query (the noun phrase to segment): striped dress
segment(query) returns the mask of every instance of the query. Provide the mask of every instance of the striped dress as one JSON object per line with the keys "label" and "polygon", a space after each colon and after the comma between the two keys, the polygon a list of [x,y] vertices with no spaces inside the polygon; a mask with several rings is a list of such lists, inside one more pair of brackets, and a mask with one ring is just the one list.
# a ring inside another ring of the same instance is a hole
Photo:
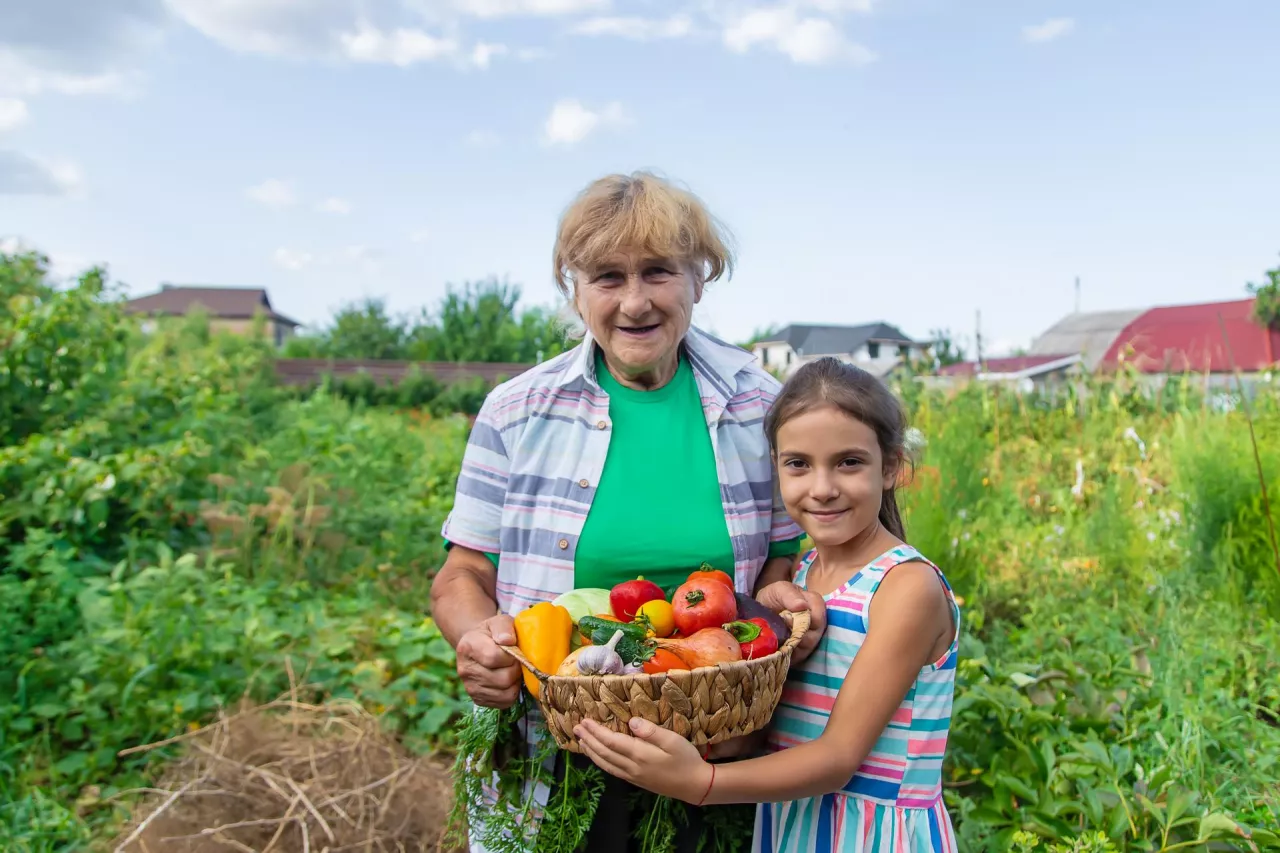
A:
{"label": "striped dress", "polygon": [[[958,630],[943,658],[923,668],[891,721],[858,771],[840,790],[821,796],[786,802],[759,805],[752,853],[924,853],[957,851],[957,843],[942,798],[942,767],[952,708],[960,616],[958,606],[942,572],[933,565],[946,590]],[[792,668],[769,734],[769,749],[780,750],[819,738],[823,732],[838,692],[866,635],[870,601],[888,571],[901,563],[918,560],[930,564],[916,549],[904,545],[892,549],[867,565],[849,581],[825,597],[828,629],[810,657]],[[817,552],[811,551],[802,559],[794,582],[803,587]]]}

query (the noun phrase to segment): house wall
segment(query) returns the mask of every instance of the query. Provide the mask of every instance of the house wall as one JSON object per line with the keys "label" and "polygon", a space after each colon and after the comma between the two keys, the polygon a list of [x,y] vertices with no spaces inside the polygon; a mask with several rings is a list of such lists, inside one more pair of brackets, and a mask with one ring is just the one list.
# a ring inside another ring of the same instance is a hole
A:
{"label": "house wall", "polygon": [[796,361],[796,356],[790,345],[783,343],[770,343],[766,344],[757,344],[753,349],[756,356],[763,366],[772,370],[784,372],[790,368]]}

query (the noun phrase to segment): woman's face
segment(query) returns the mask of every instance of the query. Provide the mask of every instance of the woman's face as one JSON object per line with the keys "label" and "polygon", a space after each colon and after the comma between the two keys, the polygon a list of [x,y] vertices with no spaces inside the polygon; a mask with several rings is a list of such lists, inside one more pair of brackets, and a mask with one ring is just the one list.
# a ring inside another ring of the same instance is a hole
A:
{"label": "woman's face", "polygon": [[601,348],[611,372],[621,382],[641,389],[661,386],[674,375],[678,360],[678,348],[690,328],[693,308],[702,296],[702,284],[689,264],[650,256],[642,252],[625,252],[609,258],[597,268],[577,271],[575,299],[578,311],[592,335]]}

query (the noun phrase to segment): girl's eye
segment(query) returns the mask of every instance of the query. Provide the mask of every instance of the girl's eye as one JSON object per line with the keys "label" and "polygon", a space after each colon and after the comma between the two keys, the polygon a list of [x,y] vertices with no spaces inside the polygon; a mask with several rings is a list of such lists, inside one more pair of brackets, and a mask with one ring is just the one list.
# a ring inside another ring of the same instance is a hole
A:
{"label": "girl's eye", "polygon": [[855,467],[862,464],[860,459],[852,458],[848,458],[850,459],[843,460],[841,464],[842,466],[851,467]]}

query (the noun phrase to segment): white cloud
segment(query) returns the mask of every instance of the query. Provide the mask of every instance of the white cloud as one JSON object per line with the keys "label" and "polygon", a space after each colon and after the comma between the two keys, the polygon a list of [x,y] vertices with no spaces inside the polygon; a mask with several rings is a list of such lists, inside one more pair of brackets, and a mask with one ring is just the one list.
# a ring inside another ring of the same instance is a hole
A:
{"label": "white cloud", "polygon": [[283,269],[291,271],[298,271],[311,264],[313,257],[305,251],[295,250],[280,246],[273,254],[273,260],[276,265]]}
{"label": "white cloud", "polygon": [[408,237],[411,242],[416,244],[425,243],[431,238],[432,234],[431,229],[424,227],[419,227],[410,231]]}
{"label": "white cloud", "polygon": [[509,50],[506,45],[478,42],[471,51],[470,60],[472,65],[483,69],[488,67],[493,57],[507,54]]}
{"label": "white cloud", "polygon": [[1023,28],[1023,39],[1030,43],[1046,43],[1068,35],[1074,31],[1076,25],[1074,19],[1068,18],[1054,18],[1037,25],[1030,25]]}
{"label": "white cloud", "polygon": [[476,17],[489,18],[516,16],[553,16],[577,14],[607,9],[609,5],[609,0],[454,0],[454,5],[457,10]]}
{"label": "white cloud", "polygon": [[278,179],[268,179],[262,183],[247,189],[246,194],[249,198],[267,207],[274,209],[281,209],[291,206],[296,203],[296,198],[290,184]]}
{"label": "white cloud", "polygon": [[29,115],[26,103],[20,99],[12,98],[0,98],[0,133],[12,130],[25,124],[28,119]]}
{"label": "white cloud", "polygon": [[82,188],[82,177],[79,169],[75,164],[63,161],[48,161],[14,151],[0,151],[0,194],[67,195],[77,193]]}
{"label": "white cloud", "polygon": [[493,148],[500,144],[500,137],[495,132],[484,130],[473,130],[467,135],[466,140],[467,145],[476,148]]}
{"label": "white cloud", "polygon": [[335,197],[330,197],[317,205],[315,209],[319,212],[338,215],[344,215],[350,213],[350,205],[346,200]]}
{"label": "white cloud", "polygon": [[14,51],[0,47],[0,93],[22,97],[32,97],[50,93],[69,95],[131,95],[140,88],[141,75],[135,72],[124,72],[117,70],[86,72],[62,70],[28,60]]}
{"label": "white cloud", "polygon": [[562,99],[555,103],[544,124],[543,139],[546,144],[572,145],[578,143],[597,130],[607,127],[616,127],[626,123],[629,119],[619,102],[612,102],[598,111],[588,108],[576,99]]}
{"label": "white cloud", "polygon": [[865,47],[849,41],[838,27],[828,19],[802,16],[792,6],[776,6],[752,10],[732,21],[724,30],[723,39],[727,48],[738,53],[746,53],[758,46],[764,46],[786,55],[794,62],[802,64],[820,64],[838,61],[866,64],[876,60],[876,55]]}
{"label": "white cloud", "polygon": [[843,12],[854,12],[864,14],[870,14],[873,10],[874,5],[877,0],[804,0],[800,4],[828,14],[839,14]]}
{"label": "white cloud", "polygon": [[450,56],[457,52],[458,46],[454,40],[437,38],[419,29],[401,28],[384,32],[363,22],[354,32],[343,33],[340,38],[344,54],[354,61],[373,63],[387,63],[405,67],[419,62],[435,60]]}
{"label": "white cloud", "polygon": [[641,17],[595,17],[584,20],[572,27],[571,32],[578,35],[589,36],[613,36],[640,41],[665,38],[680,38],[691,34],[694,28],[693,21],[688,15],[679,14],[665,19],[649,19]]}

